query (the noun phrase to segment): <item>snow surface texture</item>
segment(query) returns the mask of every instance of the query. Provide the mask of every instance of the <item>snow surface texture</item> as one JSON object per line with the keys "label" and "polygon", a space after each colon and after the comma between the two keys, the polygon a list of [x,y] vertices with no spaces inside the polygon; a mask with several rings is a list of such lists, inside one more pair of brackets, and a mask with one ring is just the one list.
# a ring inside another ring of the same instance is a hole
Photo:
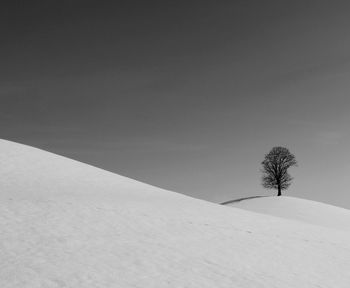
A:
{"label": "snow surface texture", "polygon": [[[223,206],[195,199],[148,185],[75,161],[37,149],[6,141],[0,141],[0,287],[141,287],[196,287],[200,288],[227,287],[276,287],[280,288],[287,287],[350,287],[350,233],[295,221]],[[320,205],[320,213],[324,206]]]}
{"label": "snow surface texture", "polygon": [[299,221],[335,229],[350,231],[350,210],[322,203],[303,199],[283,196],[275,197],[255,196],[257,197],[250,197],[226,202],[222,204],[224,205],[256,212],[266,214]]}

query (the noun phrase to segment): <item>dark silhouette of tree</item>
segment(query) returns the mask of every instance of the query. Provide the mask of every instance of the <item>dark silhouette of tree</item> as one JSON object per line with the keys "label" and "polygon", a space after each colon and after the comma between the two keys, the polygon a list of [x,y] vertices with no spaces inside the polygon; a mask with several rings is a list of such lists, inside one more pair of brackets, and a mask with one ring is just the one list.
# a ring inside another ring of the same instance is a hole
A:
{"label": "dark silhouette of tree", "polygon": [[265,155],[265,159],[262,162],[262,167],[261,171],[263,172],[262,183],[263,187],[269,189],[278,189],[278,196],[282,196],[281,191],[287,189],[290,185],[293,178],[289,174],[287,170],[293,166],[297,166],[297,162],[294,155],[290,153],[288,149],[284,147],[273,147],[269,153]]}

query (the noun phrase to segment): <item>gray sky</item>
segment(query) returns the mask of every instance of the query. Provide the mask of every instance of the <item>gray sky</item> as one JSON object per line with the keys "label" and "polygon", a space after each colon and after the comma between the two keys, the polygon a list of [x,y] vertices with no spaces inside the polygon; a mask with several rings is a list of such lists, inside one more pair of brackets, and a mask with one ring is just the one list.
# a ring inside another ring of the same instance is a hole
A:
{"label": "gray sky", "polygon": [[296,178],[286,195],[306,198],[350,208],[349,178],[350,172],[350,32],[350,4],[346,1],[243,1],[15,1],[2,7],[0,21],[1,38],[0,55],[0,129],[2,138],[28,144],[107,169],[132,178],[199,198],[220,202],[240,197],[276,193],[262,188],[260,184],[260,164],[265,154],[275,145],[287,146],[296,157],[300,165],[289,172]]}

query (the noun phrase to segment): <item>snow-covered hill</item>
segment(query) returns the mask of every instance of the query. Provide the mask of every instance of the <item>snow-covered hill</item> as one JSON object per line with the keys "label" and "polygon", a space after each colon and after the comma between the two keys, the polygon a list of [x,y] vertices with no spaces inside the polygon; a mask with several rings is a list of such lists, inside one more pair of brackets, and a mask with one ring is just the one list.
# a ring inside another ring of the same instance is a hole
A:
{"label": "snow-covered hill", "polygon": [[210,203],[153,187],[91,166],[30,147],[6,141],[0,141],[0,287],[142,287],[196,287],[200,288],[227,287],[279,287],[329,287],[350,288],[350,233],[270,216]]}
{"label": "snow-covered hill", "polygon": [[224,205],[270,215],[301,221],[312,224],[338,229],[350,231],[350,210],[318,202],[297,198],[282,196],[278,197],[253,197],[240,199],[227,202]]}

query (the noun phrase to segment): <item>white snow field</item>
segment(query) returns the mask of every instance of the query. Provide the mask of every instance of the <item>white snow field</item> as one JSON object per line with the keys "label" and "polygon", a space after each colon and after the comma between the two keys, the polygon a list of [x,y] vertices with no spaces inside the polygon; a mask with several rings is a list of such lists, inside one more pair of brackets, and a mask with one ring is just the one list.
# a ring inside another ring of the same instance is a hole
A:
{"label": "white snow field", "polygon": [[[72,160],[34,148],[2,140],[0,144],[0,287],[80,287],[148,287],[196,287],[200,288],[233,287],[253,288],[258,287],[309,287],[350,288],[350,232],[342,231],[214,204],[157,188]],[[320,204],[320,213],[324,206]]]}
{"label": "white snow field", "polygon": [[275,197],[277,196],[270,197],[258,196],[256,197],[251,197],[225,202],[224,205],[270,215],[295,220],[301,221],[312,224],[335,229],[350,231],[350,210],[323,203],[298,198],[283,196]]}

